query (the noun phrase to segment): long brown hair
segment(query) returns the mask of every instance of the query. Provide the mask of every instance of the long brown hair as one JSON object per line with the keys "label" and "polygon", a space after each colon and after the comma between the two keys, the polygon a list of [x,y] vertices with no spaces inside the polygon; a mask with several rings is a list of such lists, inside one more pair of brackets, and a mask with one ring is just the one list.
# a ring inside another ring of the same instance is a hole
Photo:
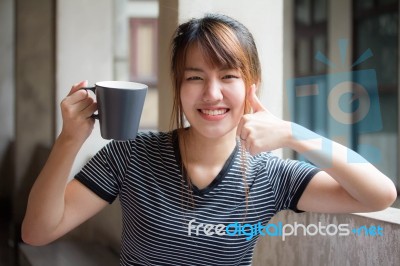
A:
{"label": "long brown hair", "polygon": [[[249,30],[242,24],[234,19],[225,15],[215,14],[207,14],[202,18],[192,19],[178,27],[173,35],[171,59],[171,75],[173,86],[174,96],[173,109],[171,119],[171,127],[177,126],[178,132],[185,127],[185,123],[180,94],[181,86],[183,79],[187,52],[190,47],[197,45],[210,65],[215,66],[221,66],[239,70],[244,81],[247,96],[247,92],[252,84],[260,85],[261,79],[261,68],[257,50],[253,37]],[[245,184],[246,206],[247,204],[248,188],[245,176],[245,152],[242,147],[243,178]],[[245,103],[244,114],[249,113],[251,109],[246,97]],[[191,188],[191,183],[183,168],[183,177]],[[183,139],[184,148],[186,149],[185,140]],[[186,161],[183,157],[182,164]]]}

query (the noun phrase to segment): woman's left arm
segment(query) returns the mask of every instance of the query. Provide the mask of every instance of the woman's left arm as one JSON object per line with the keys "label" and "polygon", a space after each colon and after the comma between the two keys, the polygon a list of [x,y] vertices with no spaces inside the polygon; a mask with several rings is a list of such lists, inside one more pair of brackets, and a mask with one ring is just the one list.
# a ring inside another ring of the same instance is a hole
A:
{"label": "woman's left arm", "polygon": [[[288,147],[303,155],[311,162],[323,170],[313,177],[303,193],[298,203],[297,208],[304,211],[325,212],[359,212],[376,211],[384,209],[388,207],[393,203],[397,196],[396,189],[392,181],[375,167],[358,154],[344,146],[320,136],[298,125],[291,123],[292,136],[289,142]],[[305,133],[308,137],[314,134],[316,138],[307,140],[298,137]]]}
{"label": "woman's left arm", "polygon": [[238,126],[237,133],[247,150],[253,154],[285,147],[289,148],[301,154],[322,170],[313,177],[303,193],[298,203],[297,208],[304,211],[339,213],[377,211],[389,207],[395,200],[397,196],[397,191],[392,181],[360,155],[340,144],[325,138],[297,124],[281,120],[273,115],[263,107],[255,94],[255,85],[247,97],[253,109],[253,114],[244,115]]}

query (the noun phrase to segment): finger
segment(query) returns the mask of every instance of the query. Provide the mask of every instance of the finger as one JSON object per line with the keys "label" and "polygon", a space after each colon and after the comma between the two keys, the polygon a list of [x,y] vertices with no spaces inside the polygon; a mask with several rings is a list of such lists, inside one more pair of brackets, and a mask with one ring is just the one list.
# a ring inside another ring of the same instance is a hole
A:
{"label": "finger", "polygon": [[76,92],[77,91],[83,88],[83,87],[87,87],[88,81],[86,80],[73,85],[68,95],[69,96]]}
{"label": "finger", "polygon": [[73,105],[85,100],[89,98],[87,91],[83,90],[77,90],[72,94],[68,96],[65,98],[65,102],[70,105]]}
{"label": "finger", "polygon": [[95,113],[93,112],[96,112],[98,108],[97,109],[97,104],[98,103],[94,102],[93,103],[83,110],[82,113],[84,116],[85,117],[89,118],[90,117]]}
{"label": "finger", "polygon": [[248,115],[244,115],[239,122],[236,132],[236,134],[241,140],[245,140],[246,139],[248,134],[249,134],[248,131],[245,126],[248,121]]}
{"label": "finger", "polygon": [[94,100],[92,98],[88,97],[87,96],[84,100],[80,101],[75,104],[74,104],[73,108],[79,112],[83,111],[84,110],[90,106],[90,105],[94,103]]}
{"label": "finger", "polygon": [[255,84],[251,85],[250,91],[249,89],[248,100],[252,108],[254,113],[262,111],[266,111],[266,109],[262,104],[258,98],[256,94],[256,85]]}

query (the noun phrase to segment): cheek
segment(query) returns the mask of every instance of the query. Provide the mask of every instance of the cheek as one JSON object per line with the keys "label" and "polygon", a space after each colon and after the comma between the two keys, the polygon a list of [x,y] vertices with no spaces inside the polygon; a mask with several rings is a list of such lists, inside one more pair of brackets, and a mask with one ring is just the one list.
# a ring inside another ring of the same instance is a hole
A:
{"label": "cheek", "polygon": [[182,106],[184,112],[186,112],[188,108],[189,107],[193,105],[193,93],[190,93],[189,90],[182,87],[180,93],[180,99]]}
{"label": "cheek", "polygon": [[245,108],[245,103],[246,99],[245,95],[245,91],[243,88],[242,90],[238,90],[230,96],[231,100],[235,107],[237,107],[238,111],[241,112],[242,115]]}

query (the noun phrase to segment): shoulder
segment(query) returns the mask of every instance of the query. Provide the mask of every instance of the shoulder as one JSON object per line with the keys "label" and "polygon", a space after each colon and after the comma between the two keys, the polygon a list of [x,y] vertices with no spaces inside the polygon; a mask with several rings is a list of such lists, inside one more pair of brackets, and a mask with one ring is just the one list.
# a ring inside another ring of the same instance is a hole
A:
{"label": "shoulder", "polygon": [[173,132],[165,132],[147,131],[141,131],[143,132],[138,132],[136,138],[133,140],[128,141],[132,144],[137,143],[154,143],[171,142]]}
{"label": "shoulder", "polygon": [[145,131],[141,131],[137,133],[136,138],[131,140],[121,141],[113,140],[108,143],[102,150],[108,153],[112,152],[112,153],[116,152],[117,153],[130,154],[136,150],[147,149],[153,147],[162,146],[166,146],[170,143],[172,143],[171,138],[172,140],[172,132],[163,132]]}
{"label": "shoulder", "polygon": [[135,139],[134,140],[130,140],[131,142],[138,141],[143,141],[156,140],[161,139],[170,138],[172,134],[172,131],[165,132],[161,131],[139,131],[137,134]]}
{"label": "shoulder", "polygon": [[110,142],[108,146],[124,146],[134,148],[132,147],[143,145],[149,146],[154,145],[158,145],[167,143],[171,143],[173,132],[168,132],[146,131],[139,131],[135,139],[128,140],[124,141],[120,141],[114,140]]}
{"label": "shoulder", "polygon": [[173,150],[173,138],[174,134],[173,131],[167,132],[163,132],[148,131],[144,132],[139,132],[134,140],[130,140],[126,142],[133,155],[134,154],[139,153],[151,154],[155,155],[158,154],[171,153]]}
{"label": "shoulder", "polygon": [[253,179],[261,177],[268,177],[268,172],[267,165],[271,165],[271,161],[279,159],[278,157],[270,152],[263,152],[256,155],[251,155],[250,153],[242,151],[240,146],[239,149],[235,157],[235,161],[233,165],[233,170],[236,172],[241,172],[245,171],[249,179]]}
{"label": "shoulder", "polygon": [[268,165],[276,165],[283,159],[281,159],[277,156],[271,152],[262,152],[262,153],[252,156],[248,153],[246,153],[248,165],[251,168],[256,168],[260,170],[264,168]]}

